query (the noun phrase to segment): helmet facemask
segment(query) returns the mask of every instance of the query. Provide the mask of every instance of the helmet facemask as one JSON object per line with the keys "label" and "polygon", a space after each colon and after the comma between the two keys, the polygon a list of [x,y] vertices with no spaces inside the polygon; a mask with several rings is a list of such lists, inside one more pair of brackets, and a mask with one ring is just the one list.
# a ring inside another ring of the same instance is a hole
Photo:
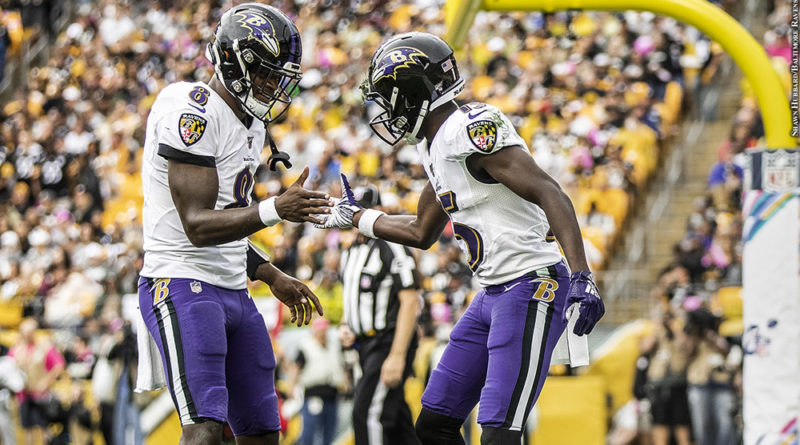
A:
{"label": "helmet facemask", "polygon": [[408,103],[407,99],[400,97],[398,87],[393,87],[391,95],[388,99],[378,92],[371,90],[369,80],[365,80],[362,86],[362,93],[365,101],[373,101],[381,109],[380,113],[370,119],[369,125],[378,137],[390,145],[396,145],[401,139],[410,145],[419,144],[423,138],[419,134],[422,123],[429,110],[429,100],[424,100],[420,106],[416,109]]}
{"label": "helmet facemask", "polygon": [[[268,123],[275,121],[287,110],[292,101],[292,97],[302,76],[300,65],[295,63],[287,62],[282,67],[259,58],[251,49],[247,48],[240,50],[238,41],[234,41],[232,47],[242,76],[228,81],[222,74],[220,64],[215,64],[215,70],[218,77],[222,80],[229,92],[235,96],[249,114],[262,121]],[[209,49],[216,52],[215,57],[220,60],[220,55],[216,46],[212,44]]]}
{"label": "helmet facemask", "polygon": [[464,87],[464,80],[460,77],[452,50],[447,43],[435,36],[429,34],[412,32],[396,36],[383,44],[373,56],[367,77],[362,84],[362,92],[365,102],[372,101],[383,111],[369,121],[372,129],[382,140],[392,145],[404,139],[408,144],[417,145],[425,136],[420,134],[423,121],[432,111],[454,100]]}

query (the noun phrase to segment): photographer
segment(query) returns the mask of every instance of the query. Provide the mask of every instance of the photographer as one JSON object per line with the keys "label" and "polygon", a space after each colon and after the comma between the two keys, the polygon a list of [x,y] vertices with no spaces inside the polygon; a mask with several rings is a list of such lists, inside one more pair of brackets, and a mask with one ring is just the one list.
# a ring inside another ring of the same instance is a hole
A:
{"label": "photographer", "polygon": [[674,437],[675,443],[679,445],[690,445],[690,424],[686,374],[688,359],[686,334],[682,328],[681,308],[665,305],[661,312],[656,314],[656,329],[654,335],[643,346],[643,353],[650,356],[650,360],[647,374],[646,395],[650,402],[653,421],[652,436],[654,445],[666,445],[670,443],[670,436]]}
{"label": "photographer", "polygon": [[719,445],[735,443],[734,415],[736,402],[733,387],[733,380],[739,364],[741,354],[729,353],[731,349],[727,341],[718,332],[720,318],[703,308],[688,312],[685,330],[688,340],[690,359],[687,369],[688,395],[693,431],[699,445]]}

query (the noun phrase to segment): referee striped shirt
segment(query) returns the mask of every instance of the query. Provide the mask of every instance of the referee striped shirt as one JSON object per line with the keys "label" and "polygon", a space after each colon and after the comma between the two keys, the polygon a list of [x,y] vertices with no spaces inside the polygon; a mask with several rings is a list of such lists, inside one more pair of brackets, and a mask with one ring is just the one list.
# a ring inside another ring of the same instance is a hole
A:
{"label": "referee striped shirt", "polygon": [[344,316],[350,328],[356,336],[374,336],[377,332],[395,329],[399,306],[398,294],[401,289],[419,289],[419,281],[415,262],[408,248],[403,246],[378,239],[368,239],[362,242],[363,237],[359,237],[359,241],[355,242],[342,256],[340,272],[343,285],[343,294]]}

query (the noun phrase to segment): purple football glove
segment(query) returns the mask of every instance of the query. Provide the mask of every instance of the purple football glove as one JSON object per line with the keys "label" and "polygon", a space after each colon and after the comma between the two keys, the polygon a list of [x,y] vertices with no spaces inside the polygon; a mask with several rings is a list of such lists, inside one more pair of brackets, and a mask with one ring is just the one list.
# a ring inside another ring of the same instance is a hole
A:
{"label": "purple football glove", "polygon": [[313,225],[317,228],[326,229],[334,228],[343,229],[349,229],[353,227],[353,216],[363,207],[358,204],[355,198],[349,182],[344,174],[340,174],[342,193],[342,197],[337,200],[330,213],[326,215],[319,215],[324,223]]}
{"label": "purple football glove", "polygon": [[341,186],[342,190],[342,200],[348,205],[357,206],[360,210],[362,207],[357,201],[354,196],[354,194],[347,178],[344,174],[340,173]]}
{"label": "purple football glove", "polygon": [[566,320],[566,314],[569,307],[574,303],[579,303],[579,316],[575,324],[573,331],[576,335],[582,335],[590,333],[593,329],[596,323],[601,319],[605,312],[604,304],[600,297],[591,272],[585,271],[578,271],[571,274],[570,279],[570,286],[567,301],[562,316]]}

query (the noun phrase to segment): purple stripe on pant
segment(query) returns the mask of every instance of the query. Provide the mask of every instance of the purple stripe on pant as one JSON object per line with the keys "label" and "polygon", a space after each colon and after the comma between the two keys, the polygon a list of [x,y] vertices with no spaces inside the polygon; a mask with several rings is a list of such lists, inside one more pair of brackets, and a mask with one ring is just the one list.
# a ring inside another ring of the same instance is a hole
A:
{"label": "purple stripe on pant", "polygon": [[522,429],[529,413],[539,395],[548,371],[552,352],[566,325],[561,315],[569,287],[569,273],[565,264],[561,262],[502,284],[488,287],[477,294],[450,334],[450,340],[440,361],[434,370],[422,398],[422,404],[428,410],[451,417],[464,419],[480,400],[478,423],[484,426],[506,428],[517,431]]}

